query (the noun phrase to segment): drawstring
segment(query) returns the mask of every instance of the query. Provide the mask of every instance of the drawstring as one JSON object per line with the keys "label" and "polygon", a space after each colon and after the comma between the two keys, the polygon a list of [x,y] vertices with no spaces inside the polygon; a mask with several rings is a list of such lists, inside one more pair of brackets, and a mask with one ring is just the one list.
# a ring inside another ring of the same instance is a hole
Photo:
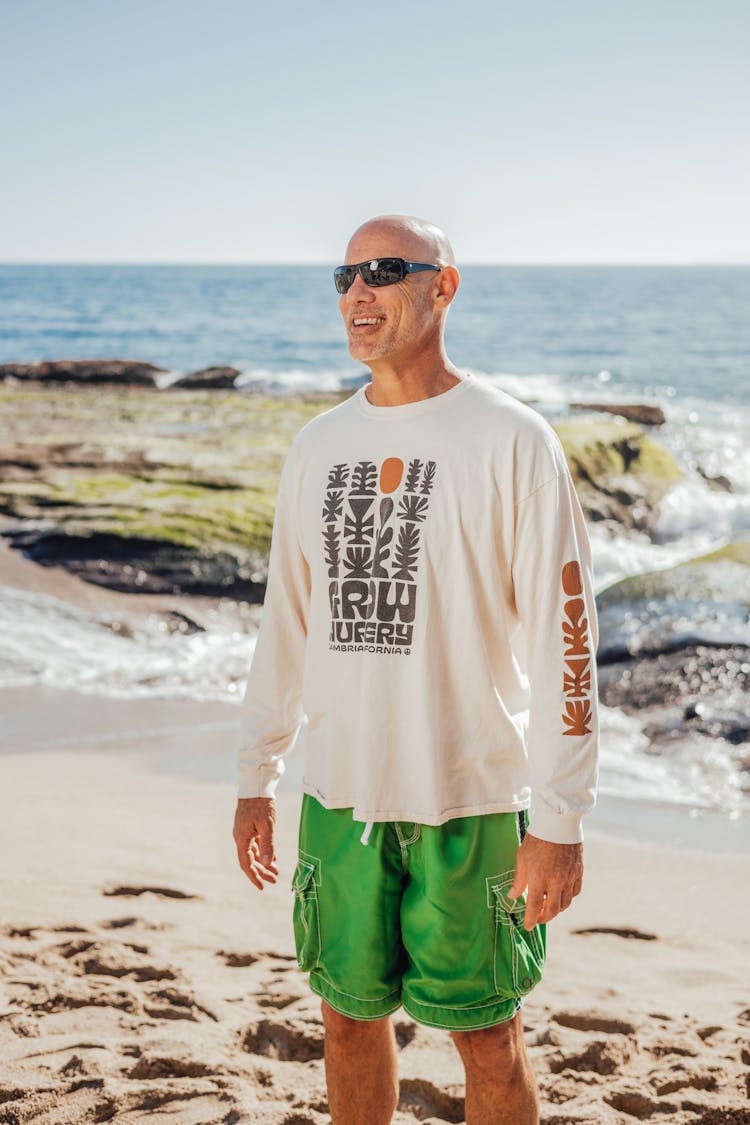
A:
{"label": "drawstring", "polygon": [[373,827],[373,821],[368,821],[362,834],[360,840],[363,845],[367,845],[369,840],[370,834]]}

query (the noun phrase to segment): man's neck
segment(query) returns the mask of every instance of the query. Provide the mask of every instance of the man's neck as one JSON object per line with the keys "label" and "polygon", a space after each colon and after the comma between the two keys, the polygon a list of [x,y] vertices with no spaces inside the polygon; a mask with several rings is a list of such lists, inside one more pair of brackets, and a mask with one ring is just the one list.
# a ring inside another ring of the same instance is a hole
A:
{"label": "man's neck", "polygon": [[448,361],[440,363],[439,367],[428,372],[409,370],[398,371],[391,368],[384,368],[380,365],[371,368],[372,382],[365,387],[365,395],[371,404],[377,406],[396,406],[436,396],[450,389],[465,377]]}

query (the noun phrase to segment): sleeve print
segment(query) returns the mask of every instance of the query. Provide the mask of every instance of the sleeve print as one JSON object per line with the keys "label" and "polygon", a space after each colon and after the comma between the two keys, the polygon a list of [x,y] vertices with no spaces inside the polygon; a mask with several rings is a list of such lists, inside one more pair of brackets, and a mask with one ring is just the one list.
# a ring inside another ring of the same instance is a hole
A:
{"label": "sleeve print", "polygon": [[598,634],[589,542],[584,518],[571,479],[560,454],[560,472],[517,504],[512,570],[515,603],[523,633],[523,665],[529,684],[527,751],[532,810],[530,829],[536,837],[557,843],[574,843],[582,838],[581,818],[594,806],[598,756],[597,682],[595,657]]}
{"label": "sleeve print", "polygon": [[563,591],[569,598],[563,606],[565,617],[562,623],[562,634],[565,669],[563,676],[563,690],[566,697],[562,718],[564,735],[580,736],[592,733],[592,713],[590,692],[591,676],[588,620],[585,616],[585,604],[581,596],[583,589],[579,562],[573,560],[564,565],[561,578]]}

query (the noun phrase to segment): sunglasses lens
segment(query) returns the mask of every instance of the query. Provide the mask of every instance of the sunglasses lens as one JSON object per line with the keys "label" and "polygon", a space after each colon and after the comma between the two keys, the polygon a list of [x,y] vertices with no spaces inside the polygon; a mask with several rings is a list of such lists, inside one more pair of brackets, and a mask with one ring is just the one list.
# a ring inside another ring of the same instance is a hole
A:
{"label": "sunglasses lens", "polygon": [[334,280],[337,291],[341,294],[348,293],[358,272],[367,286],[380,287],[389,285],[402,281],[405,276],[405,263],[401,258],[390,258],[373,259],[355,266],[339,266],[334,269]]}
{"label": "sunglasses lens", "polygon": [[341,294],[345,294],[349,289],[353,283],[356,272],[353,267],[341,266],[334,269],[334,280],[337,291]]}
{"label": "sunglasses lens", "polygon": [[362,265],[361,272],[364,280],[367,285],[374,287],[386,286],[403,280],[405,274],[402,260],[398,258],[383,258],[372,260]]}

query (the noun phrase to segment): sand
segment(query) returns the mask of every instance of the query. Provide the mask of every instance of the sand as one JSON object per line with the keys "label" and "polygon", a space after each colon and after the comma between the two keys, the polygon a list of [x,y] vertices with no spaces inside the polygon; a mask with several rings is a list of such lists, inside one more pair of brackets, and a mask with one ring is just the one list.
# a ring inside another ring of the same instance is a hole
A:
{"label": "sand", "polygon": [[[293,957],[290,890],[299,796],[292,785],[279,798],[280,881],[261,894],[248,883],[237,866],[231,832],[234,807],[231,722],[196,724],[195,710],[185,719],[186,764],[175,770],[175,713],[167,706],[162,740],[156,710],[148,718],[149,733],[98,742],[94,733],[83,751],[50,748],[55,739],[0,756],[0,902],[0,1122],[157,1122],[292,1125],[328,1122],[319,1007]],[[548,975],[525,1004],[526,1037],[539,1079],[546,1125],[579,1122],[750,1122],[750,941],[747,935],[748,858],[634,843],[591,830],[586,839],[586,887],[571,909],[550,925]],[[463,1122],[463,1072],[447,1035],[417,1025],[401,1011],[396,1018],[402,1095],[395,1122]],[[88,699],[82,707],[101,710],[99,727],[118,714],[116,704]],[[49,708],[51,696],[31,692],[17,710]],[[200,740],[210,768],[195,772]],[[82,700],[71,696],[68,721]]]}

